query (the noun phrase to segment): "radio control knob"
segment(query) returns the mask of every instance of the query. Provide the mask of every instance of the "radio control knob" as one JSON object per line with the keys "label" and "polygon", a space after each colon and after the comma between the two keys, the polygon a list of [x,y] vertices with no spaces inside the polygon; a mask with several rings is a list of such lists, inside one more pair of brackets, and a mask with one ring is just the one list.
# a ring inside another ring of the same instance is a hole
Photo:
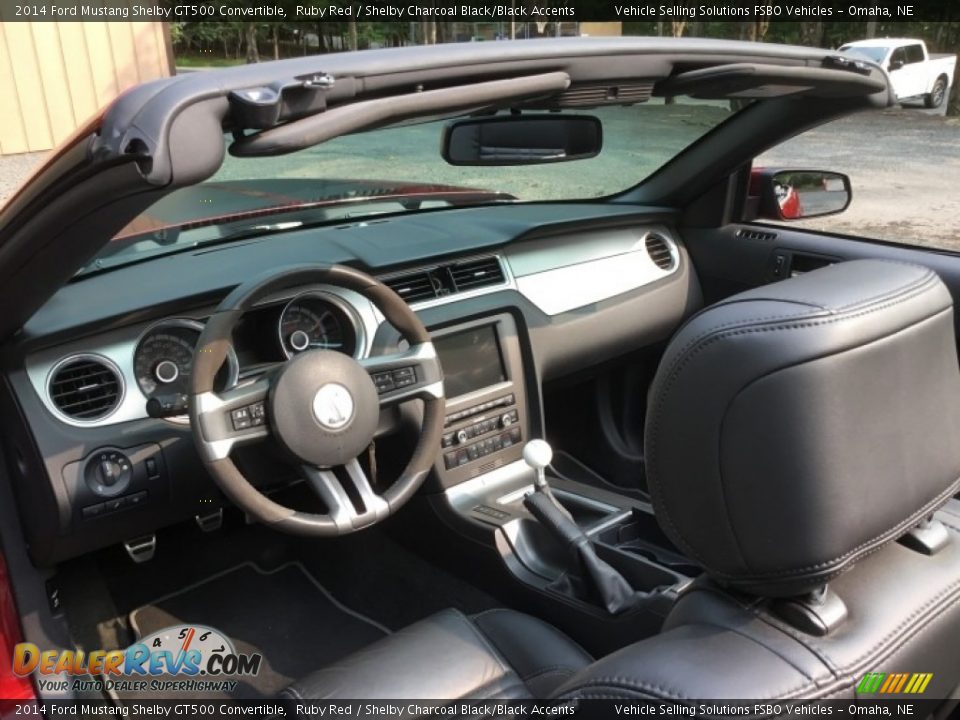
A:
{"label": "radio control knob", "polygon": [[468,438],[467,433],[465,429],[460,429],[456,434],[456,439],[458,444],[463,444],[467,442]]}
{"label": "radio control knob", "polygon": [[513,424],[514,421],[510,413],[504,413],[500,419],[502,427],[506,428]]}

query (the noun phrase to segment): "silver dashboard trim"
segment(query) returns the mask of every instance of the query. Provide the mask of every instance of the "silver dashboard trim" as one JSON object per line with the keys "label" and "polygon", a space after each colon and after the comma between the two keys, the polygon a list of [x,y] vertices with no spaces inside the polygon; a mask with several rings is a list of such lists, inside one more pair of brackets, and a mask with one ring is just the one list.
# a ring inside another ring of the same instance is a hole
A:
{"label": "silver dashboard trim", "polygon": [[534,471],[522,460],[518,460],[445,489],[444,494],[452,507],[463,513],[470,511],[481,499],[490,495],[494,489],[500,497],[516,491],[532,488],[534,480]]}
{"label": "silver dashboard trim", "polygon": [[[565,240],[561,247],[553,251],[542,243],[507,255],[507,261],[513,268],[517,290],[545,313],[552,316],[606,300],[642,287],[674,274],[679,268],[679,250],[676,242],[663,226],[644,229],[621,229],[609,231],[593,241],[576,242],[590,236],[586,234],[577,234]],[[646,247],[646,239],[652,235],[660,236],[667,244],[673,261],[669,269],[661,269],[651,259]]]}
{"label": "silver dashboard trim", "polygon": [[[59,421],[70,426],[82,428],[106,427],[128,422],[147,419],[146,406],[147,399],[139,389],[134,368],[134,354],[140,340],[149,330],[172,320],[181,320],[198,323],[202,329],[203,321],[197,317],[181,316],[143,323],[72,341],[68,343],[35,352],[26,358],[25,365],[29,381],[44,407]],[[124,390],[122,400],[110,415],[91,421],[73,420],[59,412],[50,398],[47,386],[47,380],[52,369],[64,360],[81,355],[87,355],[108,360],[118,371]],[[334,295],[346,304],[354,308],[354,316],[359,318],[362,332],[358,332],[357,357],[361,359],[367,356],[376,330],[382,320],[370,301],[358,293],[342,288],[317,284],[299,288],[294,292],[288,290],[272,295],[256,304],[257,308],[289,301],[298,294],[315,291]],[[186,418],[182,416],[167,420],[180,424],[187,423]],[[213,307],[197,313],[203,317],[213,312]],[[127,390],[136,387],[136,393]]]}
{"label": "silver dashboard trim", "polygon": [[[103,424],[114,416],[122,406],[127,395],[128,383],[122,371],[110,357],[93,351],[84,351],[70,354],[61,358],[48,368],[45,374],[42,397],[48,404],[48,409],[61,421],[77,427],[93,427]],[[57,371],[65,365],[76,360],[87,360],[101,363],[108,367],[117,377],[120,391],[118,401],[110,412],[103,416],[87,420],[72,417],[63,413],[52,400],[50,389],[50,384]]]}
{"label": "silver dashboard trim", "polygon": [[[185,317],[176,317],[158,320],[146,327],[136,340],[133,351],[134,384],[143,395],[143,391],[136,376],[135,365],[137,352],[146,337],[159,328],[168,326],[189,328],[202,333],[204,324],[194,319]],[[231,345],[227,358],[229,374],[227,389],[235,387],[239,381],[239,362],[235,351]],[[167,421],[182,425],[190,423],[186,414],[165,418]],[[144,394],[145,401],[148,397]]]}
{"label": "silver dashboard trim", "polygon": [[295,303],[309,297],[321,299],[333,305],[343,312],[351,323],[355,337],[355,347],[352,357],[359,360],[363,355],[363,351],[366,346],[366,330],[354,306],[335,294],[322,290],[309,290],[296,294],[287,301],[280,313],[277,323],[277,334],[281,349],[288,360],[292,358],[292,354],[288,353],[282,335],[283,318],[289,308]]}

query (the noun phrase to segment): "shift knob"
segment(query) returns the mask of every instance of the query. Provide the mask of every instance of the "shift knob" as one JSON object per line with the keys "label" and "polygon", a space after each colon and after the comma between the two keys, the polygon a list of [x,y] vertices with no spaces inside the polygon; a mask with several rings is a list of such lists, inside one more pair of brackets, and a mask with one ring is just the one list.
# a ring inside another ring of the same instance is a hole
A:
{"label": "shift knob", "polygon": [[522,455],[524,460],[529,467],[540,472],[550,464],[553,455],[551,446],[546,441],[539,439],[534,439],[525,444]]}
{"label": "shift knob", "polygon": [[550,463],[552,459],[552,450],[549,444],[545,440],[536,439],[528,442],[523,449],[523,458],[527,465],[535,471],[535,486],[538,490],[546,488],[547,484],[545,473],[545,469]]}

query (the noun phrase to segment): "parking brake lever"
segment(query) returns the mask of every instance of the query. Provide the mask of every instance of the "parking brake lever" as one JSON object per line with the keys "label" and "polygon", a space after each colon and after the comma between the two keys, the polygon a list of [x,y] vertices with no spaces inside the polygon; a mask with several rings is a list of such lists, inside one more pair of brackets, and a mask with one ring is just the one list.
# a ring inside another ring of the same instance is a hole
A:
{"label": "parking brake lever", "polygon": [[[552,449],[544,440],[531,440],[525,447],[523,453],[524,460],[535,472],[534,491],[526,495],[523,501],[525,507],[566,551],[570,562],[567,573],[580,582],[587,594],[597,601],[613,616],[637,606],[640,598],[627,581],[618,571],[598,556],[591,542],[551,491],[545,476],[545,469],[552,458]],[[568,582],[565,591],[576,594],[577,588]]]}

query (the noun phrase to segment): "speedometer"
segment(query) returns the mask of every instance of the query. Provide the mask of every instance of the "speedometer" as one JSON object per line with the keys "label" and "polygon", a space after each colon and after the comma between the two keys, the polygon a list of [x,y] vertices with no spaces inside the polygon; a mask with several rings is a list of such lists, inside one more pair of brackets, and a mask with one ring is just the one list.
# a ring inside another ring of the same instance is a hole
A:
{"label": "speedometer", "polygon": [[316,293],[307,293],[296,297],[288,303],[281,313],[278,330],[283,353],[289,358],[296,354],[313,349],[335,350],[351,355],[355,353],[357,342],[356,325],[350,318],[348,311],[332,298],[324,294]]}
{"label": "speedometer", "polygon": [[[158,396],[185,395],[189,393],[196,345],[203,327],[199,322],[186,319],[164,320],[149,328],[141,338],[134,352],[134,371],[138,385],[147,399]],[[238,369],[236,356],[231,348],[226,361],[218,374],[216,386],[221,389],[236,382]]]}

